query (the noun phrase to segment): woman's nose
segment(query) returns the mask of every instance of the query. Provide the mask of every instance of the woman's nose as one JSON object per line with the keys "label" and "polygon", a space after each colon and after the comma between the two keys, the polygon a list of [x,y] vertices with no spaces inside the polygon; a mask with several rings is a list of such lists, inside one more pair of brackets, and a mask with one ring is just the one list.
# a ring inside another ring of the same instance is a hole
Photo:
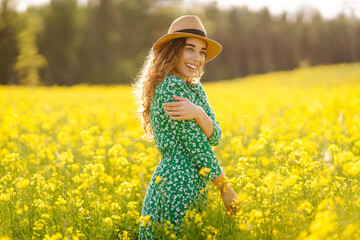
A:
{"label": "woman's nose", "polygon": [[200,53],[195,52],[193,56],[194,59],[200,61],[202,60],[202,57]]}

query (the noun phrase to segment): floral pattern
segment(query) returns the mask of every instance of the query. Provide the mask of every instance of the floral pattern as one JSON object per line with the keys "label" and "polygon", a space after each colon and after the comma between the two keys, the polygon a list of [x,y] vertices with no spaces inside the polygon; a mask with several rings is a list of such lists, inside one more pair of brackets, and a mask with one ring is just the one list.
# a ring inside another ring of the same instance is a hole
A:
{"label": "floral pattern", "polygon": [[[161,159],[151,179],[144,199],[139,230],[139,239],[149,239],[158,238],[156,230],[161,224],[166,222],[174,227],[172,231],[181,234],[180,224],[182,219],[185,215],[186,211],[192,208],[196,208],[201,212],[206,204],[208,193],[207,189],[209,182],[220,174],[222,170],[214,154],[212,146],[218,145],[221,137],[221,129],[213,111],[209,105],[205,91],[201,83],[187,84],[180,78],[169,73],[161,83],[157,85],[150,107],[150,121],[156,145],[161,155]],[[175,101],[173,95],[187,98],[193,103],[203,108],[206,113],[213,120],[214,128],[211,138],[207,138],[195,120],[172,120],[165,112],[162,106],[163,103]]]}

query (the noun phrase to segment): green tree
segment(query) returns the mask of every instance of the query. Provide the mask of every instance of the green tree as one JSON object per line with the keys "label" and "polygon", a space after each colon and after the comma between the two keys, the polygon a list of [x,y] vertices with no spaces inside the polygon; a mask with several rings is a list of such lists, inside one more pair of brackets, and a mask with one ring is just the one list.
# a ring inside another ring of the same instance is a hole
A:
{"label": "green tree", "polygon": [[114,67],[119,54],[121,54],[118,48],[122,37],[127,37],[119,35],[119,27],[118,22],[119,14],[116,1],[112,0],[92,0],[86,9],[87,17],[82,34],[82,40],[83,44],[80,47],[79,52],[80,62],[79,77],[83,83],[89,83],[97,84],[104,83],[108,83],[116,81],[115,73],[116,69]]}
{"label": "green tree", "polygon": [[10,0],[1,0],[0,3],[0,84],[15,84],[17,80],[16,75],[14,71],[13,66],[15,63],[18,50],[17,51],[16,34],[16,19],[17,15],[14,9],[13,5],[14,1]]}
{"label": "green tree", "polygon": [[[360,61],[360,22],[358,18],[343,15],[329,20],[324,18],[314,9],[302,8],[295,16],[284,13],[280,16],[273,15],[265,8],[255,12],[243,7],[220,8],[215,0],[209,1],[186,10],[182,9],[182,0],[89,0],[87,6],[77,6],[77,0],[51,0],[50,5],[29,8],[25,13],[16,13],[12,7],[15,0],[1,0],[0,19],[0,84],[17,83],[18,79],[14,70],[18,48],[21,44],[17,42],[16,33],[26,25],[24,20],[34,16],[40,19],[42,24],[36,26],[33,44],[36,53],[27,58],[31,59],[37,54],[45,57],[49,66],[40,71],[44,64],[40,57],[35,61],[31,60],[27,65],[35,64],[32,68],[37,70],[30,74],[28,69],[27,76],[40,74],[43,84],[73,85],[79,83],[99,84],[120,83],[130,83],[136,75],[153,43],[167,31],[170,23],[182,14],[195,14],[201,18],[208,32],[208,36],[220,42],[223,47],[222,53],[207,65],[203,81],[213,81],[272,71],[289,70],[299,66]],[[21,50],[16,70],[25,77],[24,50]],[[36,46],[40,46],[38,52]]]}
{"label": "green tree", "polygon": [[19,76],[21,84],[29,86],[35,86],[40,84],[39,70],[44,67],[47,63],[44,57],[38,53],[38,49],[36,43],[35,27],[36,22],[36,18],[30,18],[27,23],[26,28],[20,32],[17,36],[18,46],[19,50],[19,54],[15,65],[15,69]]}
{"label": "green tree", "polygon": [[48,62],[48,66],[44,71],[44,78],[43,76],[44,83],[48,84],[71,85],[77,83],[76,79],[77,61],[78,60],[76,51],[77,43],[77,28],[78,23],[76,18],[77,6],[77,0],[51,0],[48,11],[45,13],[44,30],[40,38],[41,46],[41,50]]}

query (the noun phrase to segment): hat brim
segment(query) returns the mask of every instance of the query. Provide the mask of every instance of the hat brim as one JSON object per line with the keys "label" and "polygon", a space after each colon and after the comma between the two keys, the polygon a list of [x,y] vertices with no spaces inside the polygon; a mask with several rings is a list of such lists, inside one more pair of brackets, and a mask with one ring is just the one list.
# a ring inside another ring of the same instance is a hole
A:
{"label": "hat brim", "polygon": [[207,62],[213,59],[221,52],[222,48],[222,46],[217,42],[208,38],[200,36],[195,34],[187,33],[169,33],[171,34],[167,34],[162,37],[153,45],[153,49],[156,49],[165,43],[171,40],[184,37],[194,37],[202,39],[207,42],[206,61]]}

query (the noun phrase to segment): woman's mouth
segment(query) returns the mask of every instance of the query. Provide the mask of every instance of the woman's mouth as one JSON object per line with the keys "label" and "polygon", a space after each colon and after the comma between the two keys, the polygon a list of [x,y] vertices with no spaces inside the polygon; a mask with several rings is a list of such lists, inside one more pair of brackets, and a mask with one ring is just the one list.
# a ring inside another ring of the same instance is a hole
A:
{"label": "woman's mouth", "polygon": [[197,66],[189,63],[185,63],[186,66],[192,70],[194,70],[198,67]]}

